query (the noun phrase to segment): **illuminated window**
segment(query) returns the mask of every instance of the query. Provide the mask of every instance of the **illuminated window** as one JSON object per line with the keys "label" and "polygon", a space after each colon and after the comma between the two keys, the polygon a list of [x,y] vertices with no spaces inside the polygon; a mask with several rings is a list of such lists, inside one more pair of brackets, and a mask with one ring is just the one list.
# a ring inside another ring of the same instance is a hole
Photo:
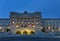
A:
{"label": "illuminated window", "polygon": [[24,23],[22,22],[21,22],[22,24]]}
{"label": "illuminated window", "polygon": [[35,25],[32,26],[35,27]]}
{"label": "illuminated window", "polygon": [[10,27],[6,27],[9,29],[10,29]]}
{"label": "illuminated window", "polygon": [[43,27],[40,27],[40,29],[43,29]]}
{"label": "illuminated window", "polygon": [[32,24],[34,24],[33,21]]}
{"label": "illuminated window", "polygon": [[12,23],[14,24],[14,20]]}
{"label": "illuminated window", "polygon": [[48,27],[48,29],[51,29],[51,27]]}
{"label": "illuminated window", "polygon": [[4,32],[4,30],[1,31]]}
{"label": "illuminated window", "polygon": [[16,27],[19,27],[17,24]]}
{"label": "illuminated window", "polygon": [[28,26],[31,27],[31,25]]}
{"label": "illuminated window", "polygon": [[30,22],[27,23],[30,24]]}
{"label": "illuminated window", "polygon": [[59,29],[60,31],[60,28]]}
{"label": "illuminated window", "polygon": [[51,31],[54,32],[54,30]]}

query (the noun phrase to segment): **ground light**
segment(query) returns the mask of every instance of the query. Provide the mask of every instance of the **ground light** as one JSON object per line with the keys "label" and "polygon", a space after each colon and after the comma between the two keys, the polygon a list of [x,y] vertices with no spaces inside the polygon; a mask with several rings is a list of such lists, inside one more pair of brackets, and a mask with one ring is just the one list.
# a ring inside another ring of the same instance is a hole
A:
{"label": "ground light", "polygon": [[35,34],[35,32],[36,31],[32,30],[25,28],[24,30],[20,30],[16,31],[16,34],[21,34],[21,35],[25,34],[28,35]]}

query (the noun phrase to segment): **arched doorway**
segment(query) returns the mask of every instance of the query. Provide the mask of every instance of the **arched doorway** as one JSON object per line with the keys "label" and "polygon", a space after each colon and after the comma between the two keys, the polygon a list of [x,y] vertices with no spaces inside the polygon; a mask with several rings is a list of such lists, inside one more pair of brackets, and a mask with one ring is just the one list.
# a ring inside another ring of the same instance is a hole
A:
{"label": "arched doorway", "polygon": [[28,32],[26,31],[24,31],[23,34],[28,34]]}
{"label": "arched doorway", "polygon": [[21,32],[19,31],[17,31],[16,34],[21,34]]}
{"label": "arched doorway", "polygon": [[12,31],[8,28],[6,28],[6,32]]}
{"label": "arched doorway", "polygon": [[43,32],[45,32],[45,28],[44,28],[40,30]]}
{"label": "arched doorway", "polygon": [[29,33],[34,35],[36,33],[33,31],[29,31],[31,32]]}

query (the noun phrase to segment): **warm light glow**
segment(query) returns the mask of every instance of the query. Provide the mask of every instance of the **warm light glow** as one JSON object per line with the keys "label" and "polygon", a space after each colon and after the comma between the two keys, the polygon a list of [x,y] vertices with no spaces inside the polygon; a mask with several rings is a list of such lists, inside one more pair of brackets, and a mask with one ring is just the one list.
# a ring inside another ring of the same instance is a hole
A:
{"label": "warm light glow", "polygon": [[12,23],[14,24],[14,20]]}
{"label": "warm light glow", "polygon": [[1,31],[4,32],[4,30]]}
{"label": "warm light glow", "polygon": [[26,28],[21,30],[19,29],[14,32],[20,31],[22,35],[23,35],[26,30],[27,34],[28,35],[32,34],[30,33],[31,31],[35,32],[35,31],[31,29]]}
{"label": "warm light glow", "polygon": [[22,24],[24,23],[22,22],[21,22]]}
{"label": "warm light glow", "polygon": [[60,28],[59,29],[60,31]]}
{"label": "warm light glow", "polygon": [[43,27],[40,27],[40,29],[43,29]]}
{"label": "warm light glow", "polygon": [[30,22],[27,23],[30,24]]}
{"label": "warm light glow", "polygon": [[51,29],[51,27],[48,27],[48,29]]}
{"label": "warm light glow", "polygon": [[54,32],[54,30],[51,31]]}
{"label": "warm light glow", "polygon": [[28,33],[29,36],[30,34],[30,32],[35,30],[30,30],[26,28],[25,27],[25,31],[29,32]]}
{"label": "warm light glow", "polygon": [[31,27],[31,25],[28,26]]}
{"label": "warm light glow", "polygon": [[16,27],[19,27],[17,24]]}
{"label": "warm light glow", "polygon": [[32,26],[35,27],[35,25]]}
{"label": "warm light glow", "polygon": [[0,27],[1,30],[3,28],[1,27]]}

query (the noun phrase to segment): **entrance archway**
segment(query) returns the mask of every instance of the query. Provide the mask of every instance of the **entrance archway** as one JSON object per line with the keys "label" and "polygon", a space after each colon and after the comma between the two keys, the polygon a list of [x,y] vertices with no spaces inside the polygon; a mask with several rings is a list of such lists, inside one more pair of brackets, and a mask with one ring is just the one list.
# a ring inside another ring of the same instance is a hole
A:
{"label": "entrance archway", "polygon": [[16,34],[21,34],[21,32],[19,31],[17,31]]}
{"label": "entrance archway", "polygon": [[28,34],[28,32],[26,31],[24,31],[23,34]]}
{"label": "entrance archway", "polygon": [[29,33],[34,35],[36,33],[33,31],[29,31],[31,32]]}
{"label": "entrance archway", "polygon": [[8,28],[6,28],[6,32],[12,31]]}

